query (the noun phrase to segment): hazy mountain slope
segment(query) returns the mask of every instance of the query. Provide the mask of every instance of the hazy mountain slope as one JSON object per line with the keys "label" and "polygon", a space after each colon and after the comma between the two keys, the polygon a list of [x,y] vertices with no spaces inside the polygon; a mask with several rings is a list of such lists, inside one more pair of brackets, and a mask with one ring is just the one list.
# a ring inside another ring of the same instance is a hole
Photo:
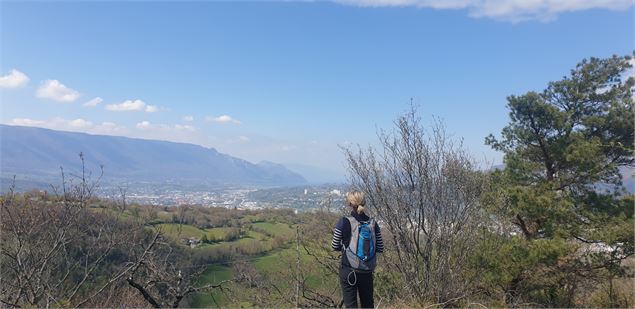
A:
{"label": "hazy mountain slope", "polygon": [[278,185],[302,184],[307,181],[300,175],[288,170],[283,166],[258,165],[218,152],[214,149],[191,144],[152,140],[136,139],[121,137],[57,131],[39,128],[0,125],[0,167],[4,175],[13,173],[35,175],[58,174],[60,166],[70,169],[76,169],[79,165],[78,153],[84,152],[88,169],[98,172],[100,164],[104,166],[105,174],[108,178],[120,178],[130,181],[166,181],[203,182],[223,184]]}
{"label": "hazy mountain slope", "polygon": [[[618,168],[622,178],[622,183],[626,191],[635,194],[635,180],[634,176],[635,174],[635,168],[623,166]],[[614,189],[613,186],[604,184],[597,184],[598,188],[612,190]],[[501,170],[505,168],[505,164],[500,164],[492,167],[491,170]]]}
{"label": "hazy mountain slope", "polygon": [[308,182],[315,184],[332,183],[342,183],[346,182],[345,167],[342,167],[340,171],[333,170],[325,168],[307,165],[303,164],[291,163],[284,163],[285,167],[304,176]]}

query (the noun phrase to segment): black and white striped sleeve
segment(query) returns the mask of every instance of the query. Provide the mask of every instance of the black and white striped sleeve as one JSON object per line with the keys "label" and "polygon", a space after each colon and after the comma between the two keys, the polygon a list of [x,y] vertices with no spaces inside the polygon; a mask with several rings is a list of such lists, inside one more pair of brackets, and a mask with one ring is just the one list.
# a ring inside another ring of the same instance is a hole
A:
{"label": "black and white striped sleeve", "polygon": [[333,233],[333,237],[331,245],[335,251],[342,251],[344,244],[350,237],[350,224],[347,218],[341,218],[336,224]]}
{"label": "black and white striped sleeve", "polygon": [[384,252],[384,244],[381,233],[379,225],[376,222],[375,229],[376,247],[376,252],[380,253]]}
{"label": "black and white striped sleeve", "polygon": [[337,227],[336,226],[333,232],[333,236],[331,245],[334,250],[337,251],[341,251],[342,247],[342,231]]}

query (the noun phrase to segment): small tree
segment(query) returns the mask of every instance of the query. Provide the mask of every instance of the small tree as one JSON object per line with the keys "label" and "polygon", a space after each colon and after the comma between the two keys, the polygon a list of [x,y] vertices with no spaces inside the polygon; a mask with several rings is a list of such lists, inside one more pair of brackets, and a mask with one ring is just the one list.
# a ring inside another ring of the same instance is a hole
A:
{"label": "small tree", "polygon": [[392,238],[388,240],[388,253],[385,260],[401,275],[401,282],[413,298],[421,302],[434,302],[450,306],[455,305],[461,299],[469,295],[468,283],[461,276],[467,265],[467,259],[477,241],[474,236],[482,221],[479,209],[479,200],[485,177],[477,171],[474,163],[460,143],[448,137],[442,124],[437,120],[429,132],[423,127],[414,107],[395,122],[396,129],[393,133],[380,132],[379,137],[381,148],[377,149],[370,147],[366,150],[344,149],[348,163],[352,187],[366,192],[371,211],[375,213],[384,228],[388,229]]}

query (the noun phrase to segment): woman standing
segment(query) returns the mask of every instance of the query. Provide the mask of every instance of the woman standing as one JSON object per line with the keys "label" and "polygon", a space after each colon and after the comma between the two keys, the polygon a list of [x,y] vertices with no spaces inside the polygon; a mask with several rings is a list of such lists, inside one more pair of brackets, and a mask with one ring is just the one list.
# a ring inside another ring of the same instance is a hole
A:
{"label": "woman standing", "polygon": [[339,274],[344,303],[347,308],[358,308],[357,298],[358,294],[362,308],[374,308],[373,293],[373,272],[376,262],[376,253],[383,252],[384,246],[379,225],[364,212],[365,199],[363,191],[347,192],[346,198],[347,206],[351,208],[350,215],[342,218],[338,221],[334,230],[332,244],[333,250],[342,251],[341,264]]}

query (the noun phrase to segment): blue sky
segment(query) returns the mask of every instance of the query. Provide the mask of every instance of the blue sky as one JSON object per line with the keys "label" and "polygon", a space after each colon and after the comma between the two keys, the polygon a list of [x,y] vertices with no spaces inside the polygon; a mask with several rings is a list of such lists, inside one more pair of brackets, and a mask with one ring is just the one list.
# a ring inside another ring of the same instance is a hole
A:
{"label": "blue sky", "polygon": [[1,1],[1,122],[94,133],[188,142],[207,146],[255,162],[262,160],[312,165],[343,172],[343,157],[337,145],[375,143],[377,128],[391,128],[393,119],[408,109],[411,97],[419,105],[422,118],[428,123],[436,115],[444,120],[450,133],[462,138],[475,157],[501,163],[501,156],[483,144],[485,135],[499,132],[508,120],[505,97],[545,88],[547,82],[561,78],[583,58],[630,54],[634,47],[632,1],[514,1],[350,0],[337,2],[252,1],[240,2],[27,2]]}

